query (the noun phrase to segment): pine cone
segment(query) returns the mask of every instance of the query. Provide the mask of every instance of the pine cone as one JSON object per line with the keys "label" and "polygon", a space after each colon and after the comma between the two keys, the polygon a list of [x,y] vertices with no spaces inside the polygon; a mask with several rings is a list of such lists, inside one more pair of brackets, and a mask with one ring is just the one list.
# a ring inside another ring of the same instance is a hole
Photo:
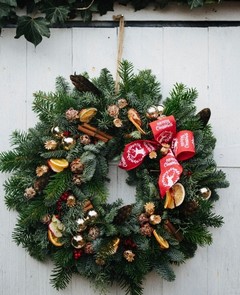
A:
{"label": "pine cone", "polygon": [[84,165],[78,157],[77,159],[73,160],[70,165],[70,168],[73,173],[78,173],[76,174],[82,173],[84,169]]}
{"label": "pine cone", "polygon": [[46,186],[48,183],[49,177],[48,173],[46,176],[46,174],[42,176],[37,179],[34,183],[34,189],[37,191],[43,191],[43,190]]}
{"label": "pine cone", "polygon": [[147,236],[151,237],[152,236],[153,228],[151,227],[149,223],[145,223],[140,229],[141,234]]}
{"label": "pine cone", "polygon": [[73,175],[72,179],[73,183],[77,185],[78,186],[79,186],[83,183],[82,179],[82,175],[78,174],[74,174],[76,175]]}
{"label": "pine cone", "polygon": [[94,253],[93,246],[91,242],[90,242],[86,243],[86,245],[84,247],[84,252],[87,254],[93,254]]}
{"label": "pine cone", "polygon": [[192,200],[190,201],[184,202],[181,207],[181,213],[185,215],[185,216],[189,216],[193,214],[197,211],[198,207],[198,203],[196,201]]}
{"label": "pine cone", "polygon": [[127,220],[129,217],[132,211],[132,207],[134,206],[131,205],[126,205],[124,206],[119,209],[117,214],[114,219],[114,223],[119,224],[120,224]]}
{"label": "pine cone", "polygon": [[210,118],[211,114],[211,110],[209,108],[205,108],[201,110],[197,115],[202,123],[203,124],[202,127],[203,128],[206,126]]}
{"label": "pine cone", "polygon": [[90,228],[88,233],[88,237],[93,240],[97,239],[98,235],[99,237],[100,232],[99,228],[95,226],[96,227],[92,227]]}
{"label": "pine cone", "polygon": [[91,92],[95,95],[100,96],[101,93],[99,89],[91,82],[88,79],[81,75],[70,75],[70,79],[75,87],[76,87],[76,89],[82,92]]}

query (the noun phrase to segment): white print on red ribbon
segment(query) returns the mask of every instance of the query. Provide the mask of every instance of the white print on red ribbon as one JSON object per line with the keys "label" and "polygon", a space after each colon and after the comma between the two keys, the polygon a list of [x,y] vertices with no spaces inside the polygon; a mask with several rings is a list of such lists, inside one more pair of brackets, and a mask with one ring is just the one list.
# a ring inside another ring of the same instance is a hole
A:
{"label": "white print on red ribbon", "polygon": [[173,134],[173,132],[171,131],[164,131],[158,135],[156,139],[160,144],[163,143],[168,143],[172,140]]}
{"label": "white print on red ribbon", "polygon": [[163,186],[168,188],[173,186],[177,181],[179,179],[180,171],[176,168],[173,167],[167,170],[167,171],[163,173],[162,178],[162,184]]}
{"label": "white print on red ribbon", "polygon": [[189,148],[189,134],[187,133],[185,133],[181,135],[180,138],[180,143],[181,147],[188,148]]}
{"label": "white print on red ribbon", "polygon": [[177,165],[179,164],[177,160],[173,157],[168,157],[170,158],[165,159],[164,165],[162,166],[166,167],[170,166]]}
{"label": "white print on red ribbon", "polygon": [[136,164],[141,162],[146,155],[146,151],[145,150],[142,146],[142,145],[138,143],[134,143],[128,147],[127,154],[127,159],[132,163]]}
{"label": "white print on red ribbon", "polygon": [[168,128],[173,126],[173,124],[169,119],[165,119],[163,120],[159,120],[156,125],[155,129],[158,131]]}

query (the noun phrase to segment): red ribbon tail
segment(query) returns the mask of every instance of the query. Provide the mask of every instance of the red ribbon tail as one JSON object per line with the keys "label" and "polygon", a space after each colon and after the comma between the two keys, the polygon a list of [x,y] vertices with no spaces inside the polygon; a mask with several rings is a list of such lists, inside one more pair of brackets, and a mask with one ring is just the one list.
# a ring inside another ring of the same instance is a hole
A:
{"label": "red ribbon tail", "polygon": [[163,198],[168,190],[178,181],[183,170],[182,166],[180,165],[174,156],[171,150],[167,155],[160,160],[160,168],[161,172],[160,174],[158,183],[161,197]]}

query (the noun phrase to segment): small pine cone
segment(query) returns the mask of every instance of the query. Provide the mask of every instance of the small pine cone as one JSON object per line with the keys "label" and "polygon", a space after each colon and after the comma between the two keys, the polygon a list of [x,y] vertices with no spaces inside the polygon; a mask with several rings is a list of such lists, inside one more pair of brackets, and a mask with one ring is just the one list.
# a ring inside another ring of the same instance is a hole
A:
{"label": "small pine cone", "polygon": [[93,246],[91,242],[90,242],[86,243],[86,245],[84,247],[84,252],[87,254],[93,254],[94,253]]}
{"label": "small pine cone", "polygon": [[90,135],[84,134],[80,136],[80,143],[84,145],[87,145],[91,143],[91,140],[89,136]]}
{"label": "small pine cone", "polygon": [[138,220],[141,225],[148,222],[149,220],[149,219],[145,213],[143,213],[139,215]]}
{"label": "small pine cone", "polygon": [[48,183],[48,177],[42,176],[40,177],[35,181],[33,186],[36,191],[41,191],[45,188]]}
{"label": "small pine cone", "polygon": [[25,191],[24,196],[28,199],[32,199],[36,194],[36,192],[34,188],[32,187],[28,187],[30,188],[26,188]]}
{"label": "small pine cone", "polygon": [[93,240],[96,240],[99,235],[100,235],[100,231],[98,227],[94,226],[96,227],[92,227],[89,229],[88,236],[89,238]]}
{"label": "small pine cone", "polygon": [[198,207],[198,203],[196,201],[192,200],[190,201],[188,201],[184,203],[181,207],[181,211],[185,216],[189,216],[193,214],[197,211]]}
{"label": "small pine cone", "polygon": [[152,236],[153,228],[151,227],[149,223],[145,223],[140,229],[141,234],[147,236],[151,237]]}
{"label": "small pine cone", "polygon": [[72,178],[73,183],[77,185],[78,186],[79,186],[83,183],[82,179],[82,175],[76,174],[74,174]]}
{"label": "small pine cone", "polygon": [[84,168],[84,165],[78,157],[77,159],[73,160],[70,165],[70,168],[73,173],[78,173],[78,174],[83,172]]}
{"label": "small pine cone", "polygon": [[73,109],[74,108],[71,108],[67,110],[65,114],[66,119],[71,122],[77,119],[79,119],[79,113],[78,111]]}
{"label": "small pine cone", "polygon": [[129,217],[132,211],[132,205],[126,205],[124,206],[119,209],[117,214],[114,219],[114,223],[120,224],[127,220]]}

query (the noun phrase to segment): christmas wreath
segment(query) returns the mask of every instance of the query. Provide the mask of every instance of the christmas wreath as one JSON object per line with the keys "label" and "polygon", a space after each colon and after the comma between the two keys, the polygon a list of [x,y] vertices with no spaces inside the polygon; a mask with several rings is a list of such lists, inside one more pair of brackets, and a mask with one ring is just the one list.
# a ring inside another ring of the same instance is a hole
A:
{"label": "christmas wreath", "polygon": [[[16,210],[19,216],[13,234],[13,238],[17,244],[21,244],[34,258],[42,261],[50,257],[55,265],[51,279],[53,286],[57,289],[65,288],[75,273],[88,278],[101,291],[115,281],[125,290],[126,294],[142,294],[145,275],[154,270],[164,279],[172,281],[175,277],[171,264],[181,264],[188,258],[193,257],[198,245],[202,246],[212,243],[212,237],[208,227],[220,227],[224,219],[213,212],[213,204],[219,197],[217,189],[229,186],[224,173],[217,168],[213,156],[213,150],[216,142],[209,124],[210,111],[207,107],[196,114],[195,100],[198,92],[181,84],[175,85],[168,98],[161,104],[160,84],[150,70],[141,70],[136,75],[132,64],[127,61],[122,61],[119,68],[120,81],[116,86],[113,77],[107,69],[103,69],[98,77],[90,81],[87,74],[69,76],[75,87],[71,87],[62,76],[56,79],[56,91],[52,93],[39,92],[34,94],[33,110],[38,116],[40,122],[26,132],[15,131],[12,135],[11,142],[14,146],[12,150],[0,153],[0,171],[13,173],[5,183],[5,200],[8,208]],[[136,198],[134,203],[125,204],[119,199],[112,203],[107,203],[108,193],[107,189],[109,161],[114,161],[128,173],[127,184],[136,186]]]}

